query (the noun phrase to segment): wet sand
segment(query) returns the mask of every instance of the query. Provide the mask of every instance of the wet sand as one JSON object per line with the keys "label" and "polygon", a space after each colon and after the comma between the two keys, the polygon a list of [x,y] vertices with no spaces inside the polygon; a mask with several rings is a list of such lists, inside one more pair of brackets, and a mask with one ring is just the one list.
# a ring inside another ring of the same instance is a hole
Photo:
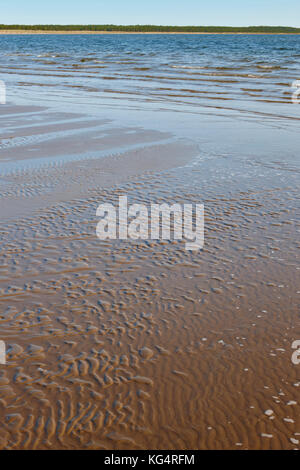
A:
{"label": "wet sand", "polygon": [[[283,163],[274,156],[270,161],[259,157],[246,159],[232,153],[230,160],[218,152],[207,159],[202,158],[204,149],[189,139],[180,139],[168,131],[131,126],[120,126],[110,120],[88,115],[54,111],[45,107],[1,106],[0,149],[1,153],[0,196],[1,223],[0,306],[1,339],[7,343],[7,365],[0,367],[0,448],[8,449],[299,449],[300,433],[299,401],[300,369],[291,362],[291,342],[300,338],[298,297],[299,293],[299,220],[297,216],[297,171],[290,159]],[[206,203],[206,245],[201,252],[186,252],[181,242],[143,241],[101,241],[96,238],[96,207],[103,202],[118,202],[118,195],[128,195],[130,202]]]}

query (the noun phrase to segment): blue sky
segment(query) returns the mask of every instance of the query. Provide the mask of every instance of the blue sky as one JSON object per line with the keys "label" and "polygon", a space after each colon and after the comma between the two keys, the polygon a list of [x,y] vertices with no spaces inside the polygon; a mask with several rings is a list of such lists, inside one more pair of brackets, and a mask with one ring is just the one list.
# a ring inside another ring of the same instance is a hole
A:
{"label": "blue sky", "polygon": [[39,23],[58,24],[135,24],[220,25],[244,26],[251,25],[282,25],[300,27],[300,0],[153,0],[0,0],[0,24],[35,24]]}

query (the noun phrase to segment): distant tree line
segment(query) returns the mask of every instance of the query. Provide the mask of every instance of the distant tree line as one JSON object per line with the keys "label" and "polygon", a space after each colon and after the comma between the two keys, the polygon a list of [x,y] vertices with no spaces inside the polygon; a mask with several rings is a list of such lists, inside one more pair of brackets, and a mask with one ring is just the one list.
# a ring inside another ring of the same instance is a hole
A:
{"label": "distant tree line", "polygon": [[146,25],[75,25],[0,25],[0,30],[10,30],[55,31],[92,31],[115,32],[169,32],[192,33],[286,33],[284,34],[300,33],[300,28],[276,26],[277,27],[269,26],[232,27],[216,26],[168,26]]}

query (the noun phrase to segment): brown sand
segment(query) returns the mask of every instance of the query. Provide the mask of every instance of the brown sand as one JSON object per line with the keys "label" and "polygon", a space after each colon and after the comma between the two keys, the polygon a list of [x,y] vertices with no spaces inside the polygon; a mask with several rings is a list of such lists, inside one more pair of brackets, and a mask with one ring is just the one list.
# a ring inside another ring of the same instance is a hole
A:
{"label": "brown sand", "polygon": [[[173,171],[190,161],[199,152],[192,143],[174,139],[167,133],[131,128],[117,128],[107,121],[54,113],[44,110],[7,107],[1,113],[0,158],[7,161],[7,173],[1,176],[1,217],[0,310],[1,338],[8,346],[8,364],[0,367],[0,445],[2,449],[294,449],[300,437],[299,398],[300,370],[291,363],[291,342],[298,338],[296,292],[297,288],[296,233],[299,228],[292,214],[284,210],[295,194],[294,188],[241,191],[237,197],[219,188],[193,190],[188,183],[182,195],[182,171]],[[102,202],[116,202],[119,195],[126,194],[134,201],[165,201],[167,197],[197,202],[201,190],[207,205],[205,249],[197,254],[185,251],[180,242],[100,242],[95,235],[97,205]],[[15,159],[24,160],[24,172],[15,171],[8,165]],[[110,157],[94,159],[94,152],[115,148]],[[27,128],[32,112],[41,119]],[[73,154],[74,160],[64,164],[62,154]],[[43,165],[39,160],[51,156],[53,161]]]}

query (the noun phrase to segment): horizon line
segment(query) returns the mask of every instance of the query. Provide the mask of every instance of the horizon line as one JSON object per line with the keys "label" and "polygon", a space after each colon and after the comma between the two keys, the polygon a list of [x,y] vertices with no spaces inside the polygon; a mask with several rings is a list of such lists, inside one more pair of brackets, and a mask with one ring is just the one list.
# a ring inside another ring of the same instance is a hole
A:
{"label": "horizon line", "polygon": [[153,27],[186,28],[251,28],[279,28],[300,29],[300,26],[290,26],[274,24],[270,25],[262,24],[255,24],[235,26],[233,25],[218,25],[214,24],[196,25],[189,24],[185,25],[156,24],[150,23],[135,23],[130,24],[100,23],[0,23],[0,27],[7,26],[66,26],[71,27],[75,26],[88,27],[109,27],[107,26],[116,27]]}

